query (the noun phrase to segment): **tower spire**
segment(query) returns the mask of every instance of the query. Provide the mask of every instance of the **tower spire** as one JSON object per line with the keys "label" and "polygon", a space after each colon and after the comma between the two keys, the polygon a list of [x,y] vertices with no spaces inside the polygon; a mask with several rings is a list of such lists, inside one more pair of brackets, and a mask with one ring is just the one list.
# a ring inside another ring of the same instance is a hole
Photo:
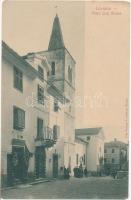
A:
{"label": "tower spire", "polygon": [[57,13],[54,19],[52,31],[49,43],[48,50],[53,50],[57,49],[65,47],[64,46],[64,42],[61,29],[60,23]]}

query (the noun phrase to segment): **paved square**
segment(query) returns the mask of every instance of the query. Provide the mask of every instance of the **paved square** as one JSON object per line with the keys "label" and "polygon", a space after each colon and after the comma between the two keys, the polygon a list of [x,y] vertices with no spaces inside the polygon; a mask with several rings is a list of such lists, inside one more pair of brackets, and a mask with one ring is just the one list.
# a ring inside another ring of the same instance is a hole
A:
{"label": "paved square", "polygon": [[49,182],[39,184],[28,187],[23,187],[15,189],[6,190],[2,191],[2,198],[12,198],[12,199],[16,198],[20,199],[24,198],[28,199],[32,199],[37,198],[35,199],[40,199],[67,198],[73,198],[78,199],[82,198],[95,199],[123,199],[127,198],[128,190],[128,183],[127,179],[119,179],[114,180],[110,177],[89,177],[87,178],[72,178],[69,180],[57,180]]}

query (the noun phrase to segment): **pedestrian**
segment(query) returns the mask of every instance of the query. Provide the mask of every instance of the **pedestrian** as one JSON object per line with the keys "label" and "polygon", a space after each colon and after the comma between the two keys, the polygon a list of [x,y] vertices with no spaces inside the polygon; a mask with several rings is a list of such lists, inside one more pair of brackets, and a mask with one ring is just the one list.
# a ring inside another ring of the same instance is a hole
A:
{"label": "pedestrian", "polygon": [[67,170],[64,165],[64,179],[66,179]]}
{"label": "pedestrian", "polygon": [[85,166],[84,172],[84,176],[87,177],[87,168]]}
{"label": "pedestrian", "polygon": [[66,174],[67,172],[67,176],[66,176],[68,180],[70,177],[70,169],[68,167],[66,171],[67,171]]}
{"label": "pedestrian", "polygon": [[116,169],[112,169],[112,170],[111,174],[114,179],[116,178],[117,173]]}
{"label": "pedestrian", "polygon": [[79,177],[83,177],[83,169],[82,164],[80,164],[79,169]]}
{"label": "pedestrian", "polygon": [[62,179],[64,176],[64,167],[60,167],[60,178]]}
{"label": "pedestrian", "polygon": [[74,177],[77,177],[77,168],[75,166],[73,170],[74,174]]}

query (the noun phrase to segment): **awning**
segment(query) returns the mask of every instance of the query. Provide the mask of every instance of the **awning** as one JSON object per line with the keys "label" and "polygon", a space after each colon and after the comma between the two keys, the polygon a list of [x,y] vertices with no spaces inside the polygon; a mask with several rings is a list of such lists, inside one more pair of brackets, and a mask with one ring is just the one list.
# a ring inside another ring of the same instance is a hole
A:
{"label": "awning", "polygon": [[16,139],[12,139],[12,145],[17,146],[19,146],[24,147],[25,145],[25,140]]}
{"label": "awning", "polygon": [[12,146],[17,146],[26,148],[25,149],[25,154],[27,154],[27,156],[32,156],[32,154],[29,150],[26,144],[25,140],[16,139],[12,139]]}

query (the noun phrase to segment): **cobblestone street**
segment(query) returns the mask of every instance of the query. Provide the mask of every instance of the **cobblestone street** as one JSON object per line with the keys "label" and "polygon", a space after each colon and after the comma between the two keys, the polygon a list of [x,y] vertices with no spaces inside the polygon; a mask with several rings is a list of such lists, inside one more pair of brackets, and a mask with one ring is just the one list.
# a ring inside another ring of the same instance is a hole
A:
{"label": "cobblestone street", "polygon": [[103,177],[99,178],[95,177],[90,177],[86,178],[80,178],[82,179],[76,178],[72,178],[69,180],[54,180],[50,182],[43,183],[35,185],[28,185],[22,188],[3,190],[2,193],[2,198],[6,199],[8,198],[12,199],[16,198],[23,199],[23,198],[27,199],[31,199],[38,198],[36,199],[63,198],[91,198],[96,199],[100,198],[109,199],[123,199],[127,198],[128,189],[127,188],[128,183],[127,179],[119,179],[114,180],[110,177]]}

